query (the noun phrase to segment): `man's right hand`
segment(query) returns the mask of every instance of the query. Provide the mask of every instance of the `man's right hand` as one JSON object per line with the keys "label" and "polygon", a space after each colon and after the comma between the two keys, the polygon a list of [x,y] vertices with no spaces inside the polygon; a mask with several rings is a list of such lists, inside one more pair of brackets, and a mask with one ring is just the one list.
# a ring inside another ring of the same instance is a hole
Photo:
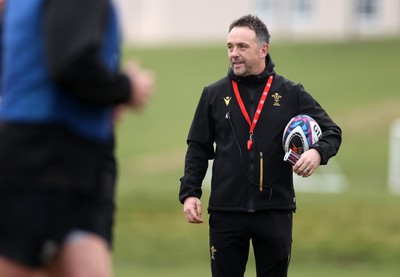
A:
{"label": "man's right hand", "polygon": [[196,224],[203,223],[202,216],[202,208],[200,199],[199,199],[195,197],[189,197],[185,199],[183,207],[183,210],[185,217],[189,223],[194,223]]}
{"label": "man's right hand", "polygon": [[154,76],[152,71],[148,70],[141,69],[136,62],[130,60],[127,64],[125,68],[125,73],[130,80],[132,85],[131,96],[131,100],[129,103],[130,106],[137,109],[146,106],[153,92],[154,82]]}

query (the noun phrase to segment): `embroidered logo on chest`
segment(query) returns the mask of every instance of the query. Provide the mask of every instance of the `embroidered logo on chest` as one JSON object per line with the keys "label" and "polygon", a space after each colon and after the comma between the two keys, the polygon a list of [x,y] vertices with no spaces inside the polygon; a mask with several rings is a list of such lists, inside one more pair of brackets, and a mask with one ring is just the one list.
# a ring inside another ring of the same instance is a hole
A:
{"label": "embroidered logo on chest", "polygon": [[227,107],[229,105],[230,101],[232,98],[231,96],[227,96],[223,98],[226,105]]}
{"label": "embroidered logo on chest", "polygon": [[280,106],[280,101],[282,97],[278,92],[275,93],[270,96],[274,99],[274,103],[273,106]]}

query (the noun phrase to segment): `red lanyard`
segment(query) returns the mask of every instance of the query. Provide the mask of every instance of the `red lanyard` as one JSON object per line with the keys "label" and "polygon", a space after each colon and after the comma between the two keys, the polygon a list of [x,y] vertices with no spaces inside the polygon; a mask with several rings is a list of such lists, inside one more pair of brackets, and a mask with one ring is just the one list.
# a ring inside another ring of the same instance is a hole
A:
{"label": "red lanyard", "polygon": [[261,97],[256,111],[252,122],[250,122],[250,118],[242,100],[239,91],[238,86],[236,81],[232,80],[233,89],[239,105],[243,115],[250,126],[249,135],[250,135],[249,139],[247,143],[247,150],[251,150],[253,143],[252,136],[253,138],[253,133],[260,115],[262,110],[271,86],[273,78],[272,74],[268,80]]}

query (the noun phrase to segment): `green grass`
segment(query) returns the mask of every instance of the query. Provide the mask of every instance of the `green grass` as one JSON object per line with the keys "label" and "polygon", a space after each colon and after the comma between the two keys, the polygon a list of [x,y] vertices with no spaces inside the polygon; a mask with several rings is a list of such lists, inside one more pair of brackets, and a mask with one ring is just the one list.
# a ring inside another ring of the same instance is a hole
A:
{"label": "green grass", "polygon": [[[293,255],[289,276],[297,277],[308,276],[343,276],[384,277],[397,276],[400,272],[400,196],[389,195],[387,184],[388,137],[391,120],[400,117],[400,98],[398,77],[400,54],[400,39],[309,44],[272,44],[271,52],[278,73],[303,84],[326,109],[331,116],[343,129],[343,143],[336,160],[350,181],[347,190],[339,194],[298,193],[298,210],[295,215]],[[141,49],[126,47],[125,58],[138,58],[143,66],[154,69],[157,78],[156,92],[150,106],[140,113],[128,113],[118,128],[118,154],[120,172],[118,190],[118,204],[114,254],[116,277],[191,276],[210,276],[208,260],[208,224],[192,225],[185,222],[178,199],[179,179],[182,175],[186,138],[196,105],[203,87],[226,74],[228,65],[225,48],[221,46],[183,48],[177,47]],[[254,276],[254,257],[250,256],[246,276]],[[204,213],[207,202],[208,192],[206,188],[203,199]]]}

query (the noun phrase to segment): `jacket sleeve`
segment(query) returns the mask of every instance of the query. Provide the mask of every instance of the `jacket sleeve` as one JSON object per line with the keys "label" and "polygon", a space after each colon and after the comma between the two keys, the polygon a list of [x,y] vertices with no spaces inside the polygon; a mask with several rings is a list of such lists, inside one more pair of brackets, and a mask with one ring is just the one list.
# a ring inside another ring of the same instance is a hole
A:
{"label": "jacket sleeve", "polygon": [[48,64],[51,75],[57,85],[69,93],[84,101],[102,105],[117,104],[129,101],[131,87],[129,79],[124,75],[119,72],[112,72],[107,69],[101,61],[100,54],[103,37],[105,30],[109,4],[109,0],[47,0],[44,10],[44,22],[45,42]]}
{"label": "jacket sleeve", "polygon": [[201,186],[208,167],[208,160],[209,160],[214,158],[214,133],[213,122],[211,114],[211,110],[207,100],[207,89],[204,89],[196,110],[189,132],[187,142],[188,146],[185,159],[185,163],[184,176],[180,179],[181,183],[179,196],[179,200],[182,204],[187,197],[192,196],[199,198],[201,198],[202,193]]}
{"label": "jacket sleeve", "polygon": [[318,151],[321,157],[321,165],[327,164],[330,158],[336,155],[338,151],[341,144],[342,138],[342,132],[340,127],[331,119],[327,113],[321,106],[309,93],[304,90],[303,86],[299,84],[298,86],[299,92],[300,114],[305,114],[310,116],[316,120],[320,127],[322,132],[322,136],[318,142],[310,147]]}

